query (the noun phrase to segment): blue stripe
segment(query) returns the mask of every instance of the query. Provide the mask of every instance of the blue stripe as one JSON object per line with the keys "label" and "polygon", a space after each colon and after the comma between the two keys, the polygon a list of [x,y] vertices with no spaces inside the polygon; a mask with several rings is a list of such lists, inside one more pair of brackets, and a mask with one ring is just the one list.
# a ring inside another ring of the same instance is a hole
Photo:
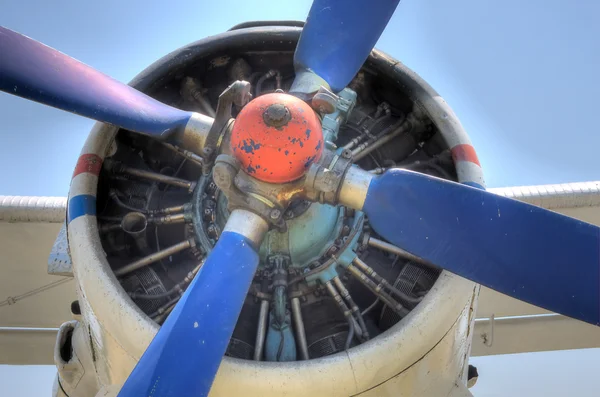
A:
{"label": "blue stripe", "polygon": [[96,215],[96,197],[92,195],[79,195],[71,198],[68,203],[68,207],[67,222],[69,223],[75,219],[81,216],[86,215]]}
{"label": "blue stripe", "polygon": [[486,190],[485,187],[475,182],[461,182],[461,184],[469,186],[482,190]]}

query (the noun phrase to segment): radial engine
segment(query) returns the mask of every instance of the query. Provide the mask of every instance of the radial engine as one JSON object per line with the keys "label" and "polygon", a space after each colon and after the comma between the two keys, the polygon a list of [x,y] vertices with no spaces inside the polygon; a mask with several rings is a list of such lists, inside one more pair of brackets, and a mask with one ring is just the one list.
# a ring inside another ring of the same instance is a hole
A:
{"label": "radial engine", "polygon": [[[471,143],[453,113],[435,91],[406,66],[375,49],[349,86],[339,93],[319,92],[310,105],[289,93],[294,79],[293,54],[301,29],[294,26],[267,26],[247,24],[179,49],[156,62],[132,81],[131,85],[166,104],[215,117],[202,157],[177,147],[98,122],[85,144],[77,169],[97,170],[83,188],[96,197],[97,223],[71,237],[69,242],[79,301],[73,308],[75,320],[62,325],[54,354],[58,370],[54,396],[89,396],[122,384],[203,263],[204,259],[218,240],[238,196],[231,189],[244,189],[245,205],[268,217],[274,226],[260,247],[260,262],[210,396],[384,396],[469,396],[465,388],[477,292],[476,285],[433,267],[386,241],[369,227],[369,220],[362,212],[327,204],[325,196],[315,202],[294,198],[282,210],[258,187],[236,179],[233,171],[243,167],[247,174],[265,182],[289,182],[306,173],[314,161],[328,162],[329,168],[351,164],[375,174],[396,166],[455,181],[484,183],[476,161],[465,161],[464,151]],[[285,201],[292,192],[276,192]],[[327,184],[327,178],[321,176],[318,183]]]}

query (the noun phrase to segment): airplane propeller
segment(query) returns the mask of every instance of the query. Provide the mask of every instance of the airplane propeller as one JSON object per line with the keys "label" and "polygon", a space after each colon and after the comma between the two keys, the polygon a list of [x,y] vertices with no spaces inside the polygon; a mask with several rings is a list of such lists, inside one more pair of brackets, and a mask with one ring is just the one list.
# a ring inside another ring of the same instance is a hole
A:
{"label": "airplane propeller", "polygon": [[[600,321],[600,228],[476,188],[396,168],[378,176],[355,170],[342,181],[342,189],[351,185],[360,198],[339,203],[365,211],[374,230],[393,244],[442,268],[506,294],[558,313],[597,325]],[[231,336],[259,260],[257,250],[269,226],[260,216],[239,208],[233,211],[220,238],[192,283],[153,340],[121,390],[120,396],[154,395],[159,396],[207,396]],[[163,104],[55,50],[0,26],[0,90],[133,131],[164,139],[186,128],[193,114]],[[366,0],[314,0],[294,56],[297,75],[293,88],[306,94],[320,85],[334,92],[342,90],[359,70],[397,7],[399,0],[373,2]],[[359,187],[353,186],[357,174],[365,182]]]}

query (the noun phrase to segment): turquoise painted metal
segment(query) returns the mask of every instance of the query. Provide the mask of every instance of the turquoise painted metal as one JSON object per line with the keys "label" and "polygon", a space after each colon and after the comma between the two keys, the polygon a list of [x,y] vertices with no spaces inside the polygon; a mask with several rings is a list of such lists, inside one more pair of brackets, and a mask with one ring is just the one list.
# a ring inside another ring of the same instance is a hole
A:
{"label": "turquoise painted metal", "polygon": [[323,117],[322,122],[323,139],[327,143],[336,142],[340,126],[346,122],[348,116],[354,108],[357,98],[356,92],[348,88],[346,88],[338,94],[339,98],[336,105],[336,109],[333,113],[327,114]]}
{"label": "turquoise painted metal", "polygon": [[313,203],[303,214],[286,222],[288,226],[287,231],[282,233],[275,230],[270,231],[265,238],[259,252],[262,265],[269,255],[285,253],[291,257],[291,267],[305,267],[322,256],[339,234],[343,225],[344,209],[324,204]]}
{"label": "turquoise painted metal", "polygon": [[286,314],[283,323],[278,323],[277,320],[272,311],[269,317],[269,326],[266,339],[265,348],[265,355],[266,361],[276,361],[280,362],[289,361],[296,361],[296,347],[295,338],[292,331],[291,322],[291,317],[288,311]]}
{"label": "turquoise painted metal", "polygon": [[[360,233],[356,233],[348,243],[345,249],[336,255],[336,261],[326,268],[315,274],[307,277],[306,280],[309,284],[313,284],[318,280],[322,282],[323,284],[331,280],[335,277],[339,275],[336,269],[338,265],[345,267],[352,263],[353,259],[357,256],[356,252],[358,245],[358,241],[361,235]],[[352,227],[353,230],[362,230],[364,221],[364,214],[356,210]]]}

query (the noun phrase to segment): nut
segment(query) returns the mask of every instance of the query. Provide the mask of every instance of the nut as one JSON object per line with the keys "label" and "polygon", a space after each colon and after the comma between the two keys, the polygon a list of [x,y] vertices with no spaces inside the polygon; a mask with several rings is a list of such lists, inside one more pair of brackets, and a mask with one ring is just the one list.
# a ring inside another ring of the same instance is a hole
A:
{"label": "nut", "polygon": [[273,209],[270,213],[270,218],[274,220],[279,219],[281,216],[281,211],[277,209]]}

